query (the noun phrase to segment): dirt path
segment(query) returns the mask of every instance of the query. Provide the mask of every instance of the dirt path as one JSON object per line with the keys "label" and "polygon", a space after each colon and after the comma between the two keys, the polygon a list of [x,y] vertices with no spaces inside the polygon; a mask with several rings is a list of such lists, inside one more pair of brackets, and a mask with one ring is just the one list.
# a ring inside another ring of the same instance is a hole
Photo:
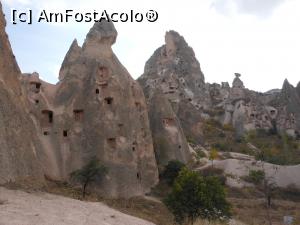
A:
{"label": "dirt path", "polygon": [[0,225],[154,225],[154,224],[119,212],[101,203],[85,202],[54,195],[45,193],[27,193],[22,191],[10,190],[0,187]]}

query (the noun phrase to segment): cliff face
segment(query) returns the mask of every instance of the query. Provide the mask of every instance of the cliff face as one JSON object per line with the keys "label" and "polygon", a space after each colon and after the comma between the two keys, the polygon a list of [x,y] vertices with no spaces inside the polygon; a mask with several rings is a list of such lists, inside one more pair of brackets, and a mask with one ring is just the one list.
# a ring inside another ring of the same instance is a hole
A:
{"label": "cliff face", "polygon": [[29,115],[25,98],[21,93],[21,87],[19,79],[20,75],[20,71],[13,54],[11,48],[5,29],[6,24],[4,16],[2,12],[2,6],[0,2],[0,106],[0,160],[0,183],[4,183],[10,181],[17,181],[28,178],[43,181],[43,176],[38,158],[40,144],[35,134],[35,129]]}
{"label": "cliff face", "polygon": [[59,83],[55,85],[48,84],[40,80],[37,74],[28,74],[22,77],[35,123],[38,135],[43,145],[43,155],[41,159],[44,166],[44,171],[46,175],[54,179],[68,179],[69,173],[85,165],[91,158],[96,157],[108,168],[108,173],[97,190],[114,197],[128,197],[143,194],[158,182],[158,172],[154,152],[146,105],[144,95],[138,83],[133,80],[130,75],[117,59],[111,48],[117,37],[117,32],[112,23],[104,21],[95,24],[90,30],[82,47],[78,46],[76,39],[72,44],[65,58],[60,71]]}
{"label": "cliff face", "polygon": [[[156,146],[155,151],[158,152],[169,160],[174,158],[183,162],[188,162],[190,158],[190,154],[186,139],[186,137],[196,139],[201,137],[201,126],[203,120],[199,111],[200,108],[206,108],[210,106],[210,100],[208,94],[205,89],[204,77],[201,71],[199,63],[196,59],[193,51],[184,40],[184,38],[174,31],[168,31],[165,37],[165,45],[156,50],[151,58],[146,62],[144,73],[138,80],[144,90],[150,106],[150,124],[158,124],[159,121],[164,129],[157,129],[157,126],[152,126],[152,132]],[[156,144],[160,142],[163,137],[172,145],[163,147]],[[164,107],[157,107],[162,105],[164,101]],[[161,117],[164,114],[169,116]],[[159,97],[156,93],[160,93]],[[171,121],[168,123],[165,121]]]}

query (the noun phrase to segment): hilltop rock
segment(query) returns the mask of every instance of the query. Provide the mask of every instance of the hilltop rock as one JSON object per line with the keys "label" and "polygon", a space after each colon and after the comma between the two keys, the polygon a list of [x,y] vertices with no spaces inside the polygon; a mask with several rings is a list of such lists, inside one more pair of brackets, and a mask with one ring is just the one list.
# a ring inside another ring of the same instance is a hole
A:
{"label": "hilltop rock", "polygon": [[[165,45],[157,49],[147,62],[145,66],[144,73],[138,80],[142,87],[148,100],[151,101],[153,93],[156,93],[158,89],[161,94],[161,98],[166,98],[174,113],[180,123],[178,130],[182,128],[185,136],[184,141],[187,138],[196,142],[203,143],[202,127],[204,119],[203,111],[211,107],[211,100],[209,91],[209,87],[205,83],[204,76],[201,70],[200,65],[195,56],[193,49],[189,47],[184,38],[174,31],[168,31],[165,36]],[[151,123],[158,120],[153,113],[150,117]],[[185,148],[182,148],[181,151],[183,155],[189,154]],[[186,161],[182,158],[177,158],[184,162]],[[151,130],[154,136],[155,131]]]}

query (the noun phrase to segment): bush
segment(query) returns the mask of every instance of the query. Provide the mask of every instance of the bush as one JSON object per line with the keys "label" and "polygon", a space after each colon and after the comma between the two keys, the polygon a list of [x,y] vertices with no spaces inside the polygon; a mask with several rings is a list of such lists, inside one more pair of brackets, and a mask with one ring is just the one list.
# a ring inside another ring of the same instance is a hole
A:
{"label": "bush", "polygon": [[226,181],[226,176],[224,175],[224,171],[221,169],[212,167],[208,167],[200,171],[200,174],[204,177],[213,177],[211,176],[218,178],[221,184],[224,185],[225,185]]}
{"label": "bush", "polygon": [[203,150],[199,150],[195,153],[197,153],[197,159],[205,158],[206,156],[205,152],[201,151]]}
{"label": "bush", "polygon": [[177,160],[173,160],[169,162],[165,168],[162,174],[162,178],[166,180],[169,185],[172,185],[174,181],[177,177],[182,168],[186,166],[181,162]]}
{"label": "bush", "polygon": [[183,168],[173,184],[172,191],[164,200],[164,202],[170,211],[174,214],[175,220],[177,223],[182,224],[186,222],[193,224],[196,219],[199,218],[211,220],[224,220],[230,217],[230,204],[226,201],[226,197],[224,187],[220,183],[218,179],[214,177],[210,177],[204,178],[196,172],[188,170],[187,168]]}
{"label": "bush", "polygon": [[248,176],[243,179],[246,181],[252,183],[256,185],[261,184],[262,180],[263,181],[265,177],[265,172],[261,170],[250,170]]}

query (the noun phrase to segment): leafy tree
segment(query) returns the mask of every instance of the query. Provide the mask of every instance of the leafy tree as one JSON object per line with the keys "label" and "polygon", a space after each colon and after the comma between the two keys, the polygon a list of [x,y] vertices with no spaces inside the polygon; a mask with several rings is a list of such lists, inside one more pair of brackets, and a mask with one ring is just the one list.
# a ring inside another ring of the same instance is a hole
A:
{"label": "leafy tree", "polygon": [[184,167],[175,181],[172,188],[172,192],[168,195],[164,202],[168,208],[173,214],[177,223],[182,224],[186,222],[193,225],[196,219],[199,218],[213,220],[226,218],[230,216],[230,207],[229,203],[225,200],[225,191],[223,186],[222,186],[217,178],[213,177],[204,178],[197,173],[198,172],[191,171]]}
{"label": "leafy tree", "polygon": [[185,165],[181,162],[177,160],[171,160],[173,161],[169,161],[162,174],[162,178],[166,180],[169,185],[172,185],[174,181],[183,167],[185,167]]}
{"label": "leafy tree", "polygon": [[211,160],[212,164],[212,168],[213,166],[213,162],[216,158],[217,160],[217,158],[219,154],[216,148],[212,148],[209,154],[209,160]]}
{"label": "leafy tree", "polygon": [[86,191],[87,187],[90,183],[94,182],[102,178],[107,172],[108,171],[106,167],[101,164],[98,159],[94,158],[92,160],[83,167],[80,169],[73,171],[70,175],[71,179],[72,179],[82,184],[82,197],[85,198]]}

